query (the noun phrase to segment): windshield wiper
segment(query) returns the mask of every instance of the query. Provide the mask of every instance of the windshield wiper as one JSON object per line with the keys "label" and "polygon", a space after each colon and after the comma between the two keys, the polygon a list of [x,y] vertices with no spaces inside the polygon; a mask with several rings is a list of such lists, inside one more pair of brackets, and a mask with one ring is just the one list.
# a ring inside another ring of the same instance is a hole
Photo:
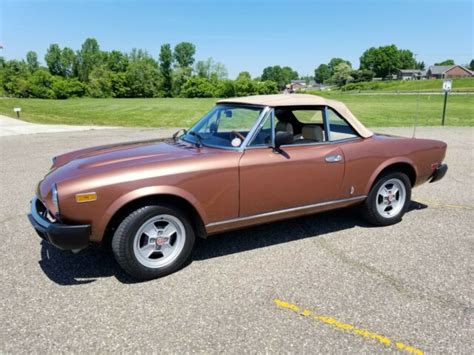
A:
{"label": "windshield wiper", "polygon": [[202,142],[203,138],[200,134],[195,132],[196,131],[189,131],[187,133],[197,138],[195,144],[197,148],[201,148],[202,146]]}

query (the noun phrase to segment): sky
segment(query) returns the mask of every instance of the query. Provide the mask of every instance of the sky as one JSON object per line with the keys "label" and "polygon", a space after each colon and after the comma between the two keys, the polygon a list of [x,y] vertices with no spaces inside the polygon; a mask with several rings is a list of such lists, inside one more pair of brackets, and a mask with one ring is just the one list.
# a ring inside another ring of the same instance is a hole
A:
{"label": "sky", "polygon": [[301,75],[313,75],[315,67],[335,57],[342,57],[358,68],[360,55],[368,48],[394,44],[400,48],[413,50],[419,60],[429,65],[450,58],[458,64],[467,64],[473,58],[474,0],[397,0],[323,1],[295,0],[291,1],[269,0],[240,0],[236,1],[198,0],[153,1],[133,0],[61,0],[0,0],[0,43],[4,48],[0,50],[0,55],[8,59],[22,59],[30,49],[36,51],[42,63],[47,48],[52,42],[78,50],[87,37],[97,38],[102,50],[116,49],[127,52],[134,48],[146,49],[154,58],[158,58],[160,46],[165,43],[176,44],[184,40],[196,44],[196,60],[211,58],[226,65],[231,79],[244,69],[254,76],[260,76],[264,67],[272,65],[292,66]]}

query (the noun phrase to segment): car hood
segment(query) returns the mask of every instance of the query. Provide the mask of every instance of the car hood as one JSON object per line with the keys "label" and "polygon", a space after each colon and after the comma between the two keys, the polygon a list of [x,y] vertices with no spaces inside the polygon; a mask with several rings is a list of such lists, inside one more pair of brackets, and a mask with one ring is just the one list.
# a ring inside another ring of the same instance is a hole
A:
{"label": "car hood", "polygon": [[157,156],[163,154],[164,150],[159,140],[151,140],[147,141],[142,141],[121,143],[92,147],[66,153],[53,158],[53,164],[52,169],[58,168],[74,160],[82,160],[82,164],[90,165],[99,164],[107,164],[116,162],[125,161],[132,159],[137,159],[153,155]]}
{"label": "car hood", "polygon": [[147,168],[155,169],[163,166],[176,165],[177,161],[192,160],[201,157],[206,157],[217,154],[221,154],[222,150],[210,148],[196,148],[195,145],[183,142],[162,142],[155,140],[108,145],[89,148],[71,152],[56,157],[51,170],[45,177],[40,185],[40,192],[42,196],[46,196],[54,183],[59,184],[69,180],[85,178],[90,175],[106,177],[110,180],[115,174],[139,174]]}

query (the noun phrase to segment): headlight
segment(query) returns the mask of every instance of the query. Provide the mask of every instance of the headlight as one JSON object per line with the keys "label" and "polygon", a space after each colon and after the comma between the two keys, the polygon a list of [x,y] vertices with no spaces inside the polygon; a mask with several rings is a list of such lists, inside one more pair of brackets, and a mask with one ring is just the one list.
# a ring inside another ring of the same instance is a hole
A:
{"label": "headlight", "polygon": [[55,183],[52,188],[52,201],[56,208],[58,215],[60,211],[59,208],[59,199],[58,195],[57,186]]}

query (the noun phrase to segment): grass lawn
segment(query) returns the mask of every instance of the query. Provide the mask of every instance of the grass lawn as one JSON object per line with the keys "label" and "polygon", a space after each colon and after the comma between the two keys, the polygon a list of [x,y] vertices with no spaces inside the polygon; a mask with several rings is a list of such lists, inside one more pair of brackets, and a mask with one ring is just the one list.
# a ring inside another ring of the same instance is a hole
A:
{"label": "grass lawn", "polygon": [[[82,125],[135,126],[148,127],[189,127],[215,104],[217,99],[164,99],[160,98],[152,99],[95,99],[89,98],[61,100],[20,99],[0,98],[0,114],[14,117],[13,107],[22,107],[21,118],[26,121],[38,123]],[[419,107],[418,120],[418,125],[439,125],[441,121],[443,99],[443,95],[362,95],[338,93],[324,94],[329,98],[343,101],[364,124],[369,127],[386,126],[408,126],[412,125],[417,112],[417,102]],[[474,95],[453,95],[448,98],[448,105],[446,117],[446,124],[460,126],[474,126]]]}
{"label": "grass lawn", "polygon": [[[425,92],[442,92],[442,87],[443,79],[432,79],[428,80],[410,80],[374,81],[357,84],[362,92],[416,92],[420,91]],[[474,77],[467,77],[465,78],[458,78],[452,79],[452,92],[474,92]]]}

